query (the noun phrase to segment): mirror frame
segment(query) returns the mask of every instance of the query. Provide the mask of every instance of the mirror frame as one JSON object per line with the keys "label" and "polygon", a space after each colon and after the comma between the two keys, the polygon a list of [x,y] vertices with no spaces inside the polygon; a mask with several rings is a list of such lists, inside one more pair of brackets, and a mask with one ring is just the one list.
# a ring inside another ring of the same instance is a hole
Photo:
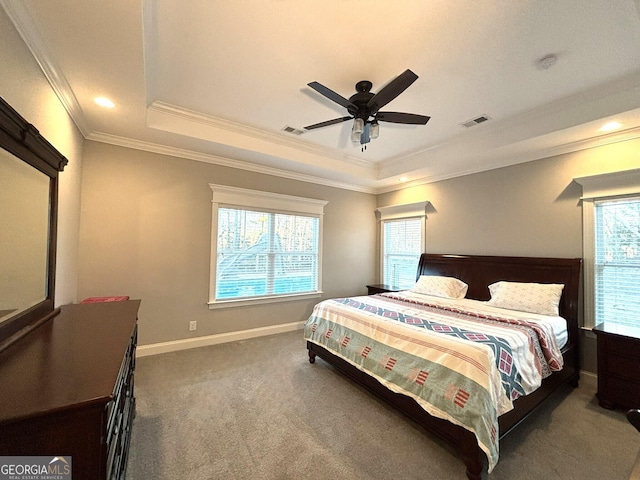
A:
{"label": "mirror frame", "polygon": [[0,147],[49,177],[49,227],[46,296],[44,300],[25,310],[20,311],[0,323],[0,352],[58,313],[54,303],[57,235],[58,191],[58,175],[69,161],[43,137],[33,125],[29,123],[8,104],[4,99],[0,96]]}

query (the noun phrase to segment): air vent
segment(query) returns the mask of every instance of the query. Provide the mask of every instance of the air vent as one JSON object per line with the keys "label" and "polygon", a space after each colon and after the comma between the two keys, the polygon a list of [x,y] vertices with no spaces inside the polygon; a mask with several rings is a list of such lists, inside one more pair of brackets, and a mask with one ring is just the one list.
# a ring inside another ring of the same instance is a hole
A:
{"label": "air vent", "polygon": [[302,135],[304,132],[304,130],[294,128],[289,126],[286,126],[282,128],[283,131],[296,135]]}
{"label": "air vent", "polygon": [[482,115],[478,117],[465,122],[461,124],[463,126],[467,128],[474,126],[489,120],[491,118],[486,115]]}

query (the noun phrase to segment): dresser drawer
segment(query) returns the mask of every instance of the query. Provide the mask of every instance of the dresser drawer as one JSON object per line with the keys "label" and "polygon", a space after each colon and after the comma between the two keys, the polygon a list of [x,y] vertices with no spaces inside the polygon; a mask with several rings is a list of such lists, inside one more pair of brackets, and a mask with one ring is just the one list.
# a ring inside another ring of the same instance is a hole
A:
{"label": "dresser drawer", "polygon": [[610,374],[622,379],[638,382],[640,384],[640,359],[619,355],[614,353],[610,353],[607,359],[607,369]]}
{"label": "dresser drawer", "polygon": [[640,407],[640,383],[636,384],[614,377],[609,377],[606,382],[607,386],[606,391],[603,392],[599,391],[598,394],[599,398],[603,399],[628,408],[636,408]]}
{"label": "dresser drawer", "polygon": [[604,322],[593,329],[597,337],[598,389],[598,397],[600,405],[606,408],[613,408],[620,406],[631,408],[640,408],[640,329],[621,325]]}
{"label": "dresser drawer", "polygon": [[640,340],[622,336],[606,335],[603,337],[607,343],[609,351],[618,353],[636,360],[636,368],[638,368],[638,361],[640,361]]}

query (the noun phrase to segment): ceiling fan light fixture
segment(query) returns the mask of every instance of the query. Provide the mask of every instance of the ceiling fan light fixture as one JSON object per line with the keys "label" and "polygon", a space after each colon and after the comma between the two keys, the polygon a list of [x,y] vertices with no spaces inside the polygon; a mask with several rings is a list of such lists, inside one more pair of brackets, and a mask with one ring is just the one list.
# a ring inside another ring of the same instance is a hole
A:
{"label": "ceiling fan light fixture", "polygon": [[373,139],[377,139],[379,136],[379,124],[375,121],[370,124],[370,138]]}
{"label": "ceiling fan light fixture", "polygon": [[361,118],[355,118],[354,121],[352,129],[352,133],[353,135],[357,134],[359,135],[363,133],[364,129],[364,120]]}

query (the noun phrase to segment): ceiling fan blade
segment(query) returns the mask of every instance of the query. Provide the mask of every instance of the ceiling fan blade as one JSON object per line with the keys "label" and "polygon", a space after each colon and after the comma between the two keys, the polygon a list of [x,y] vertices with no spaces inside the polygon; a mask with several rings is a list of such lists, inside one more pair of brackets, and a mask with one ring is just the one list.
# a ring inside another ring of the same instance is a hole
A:
{"label": "ceiling fan blade", "polygon": [[418,77],[415,73],[408,69],[401,74],[384,87],[370,99],[366,106],[370,108],[371,114],[375,114],[382,107],[394,99],[410,86]]}
{"label": "ceiling fan blade", "polygon": [[337,93],[330,89],[319,83],[314,81],[315,82],[308,83],[308,86],[312,88],[327,98],[340,105],[346,108],[355,108],[357,111],[357,107],[351,102]]}
{"label": "ceiling fan blade", "polygon": [[409,113],[393,112],[378,112],[376,115],[376,120],[381,121],[393,123],[407,124],[424,125],[429,121],[431,117],[427,116]]}
{"label": "ceiling fan blade", "polygon": [[354,117],[349,116],[345,116],[345,117],[338,118],[326,121],[311,125],[303,127],[306,130],[310,130],[324,127],[344,122],[349,120],[353,118]]}

